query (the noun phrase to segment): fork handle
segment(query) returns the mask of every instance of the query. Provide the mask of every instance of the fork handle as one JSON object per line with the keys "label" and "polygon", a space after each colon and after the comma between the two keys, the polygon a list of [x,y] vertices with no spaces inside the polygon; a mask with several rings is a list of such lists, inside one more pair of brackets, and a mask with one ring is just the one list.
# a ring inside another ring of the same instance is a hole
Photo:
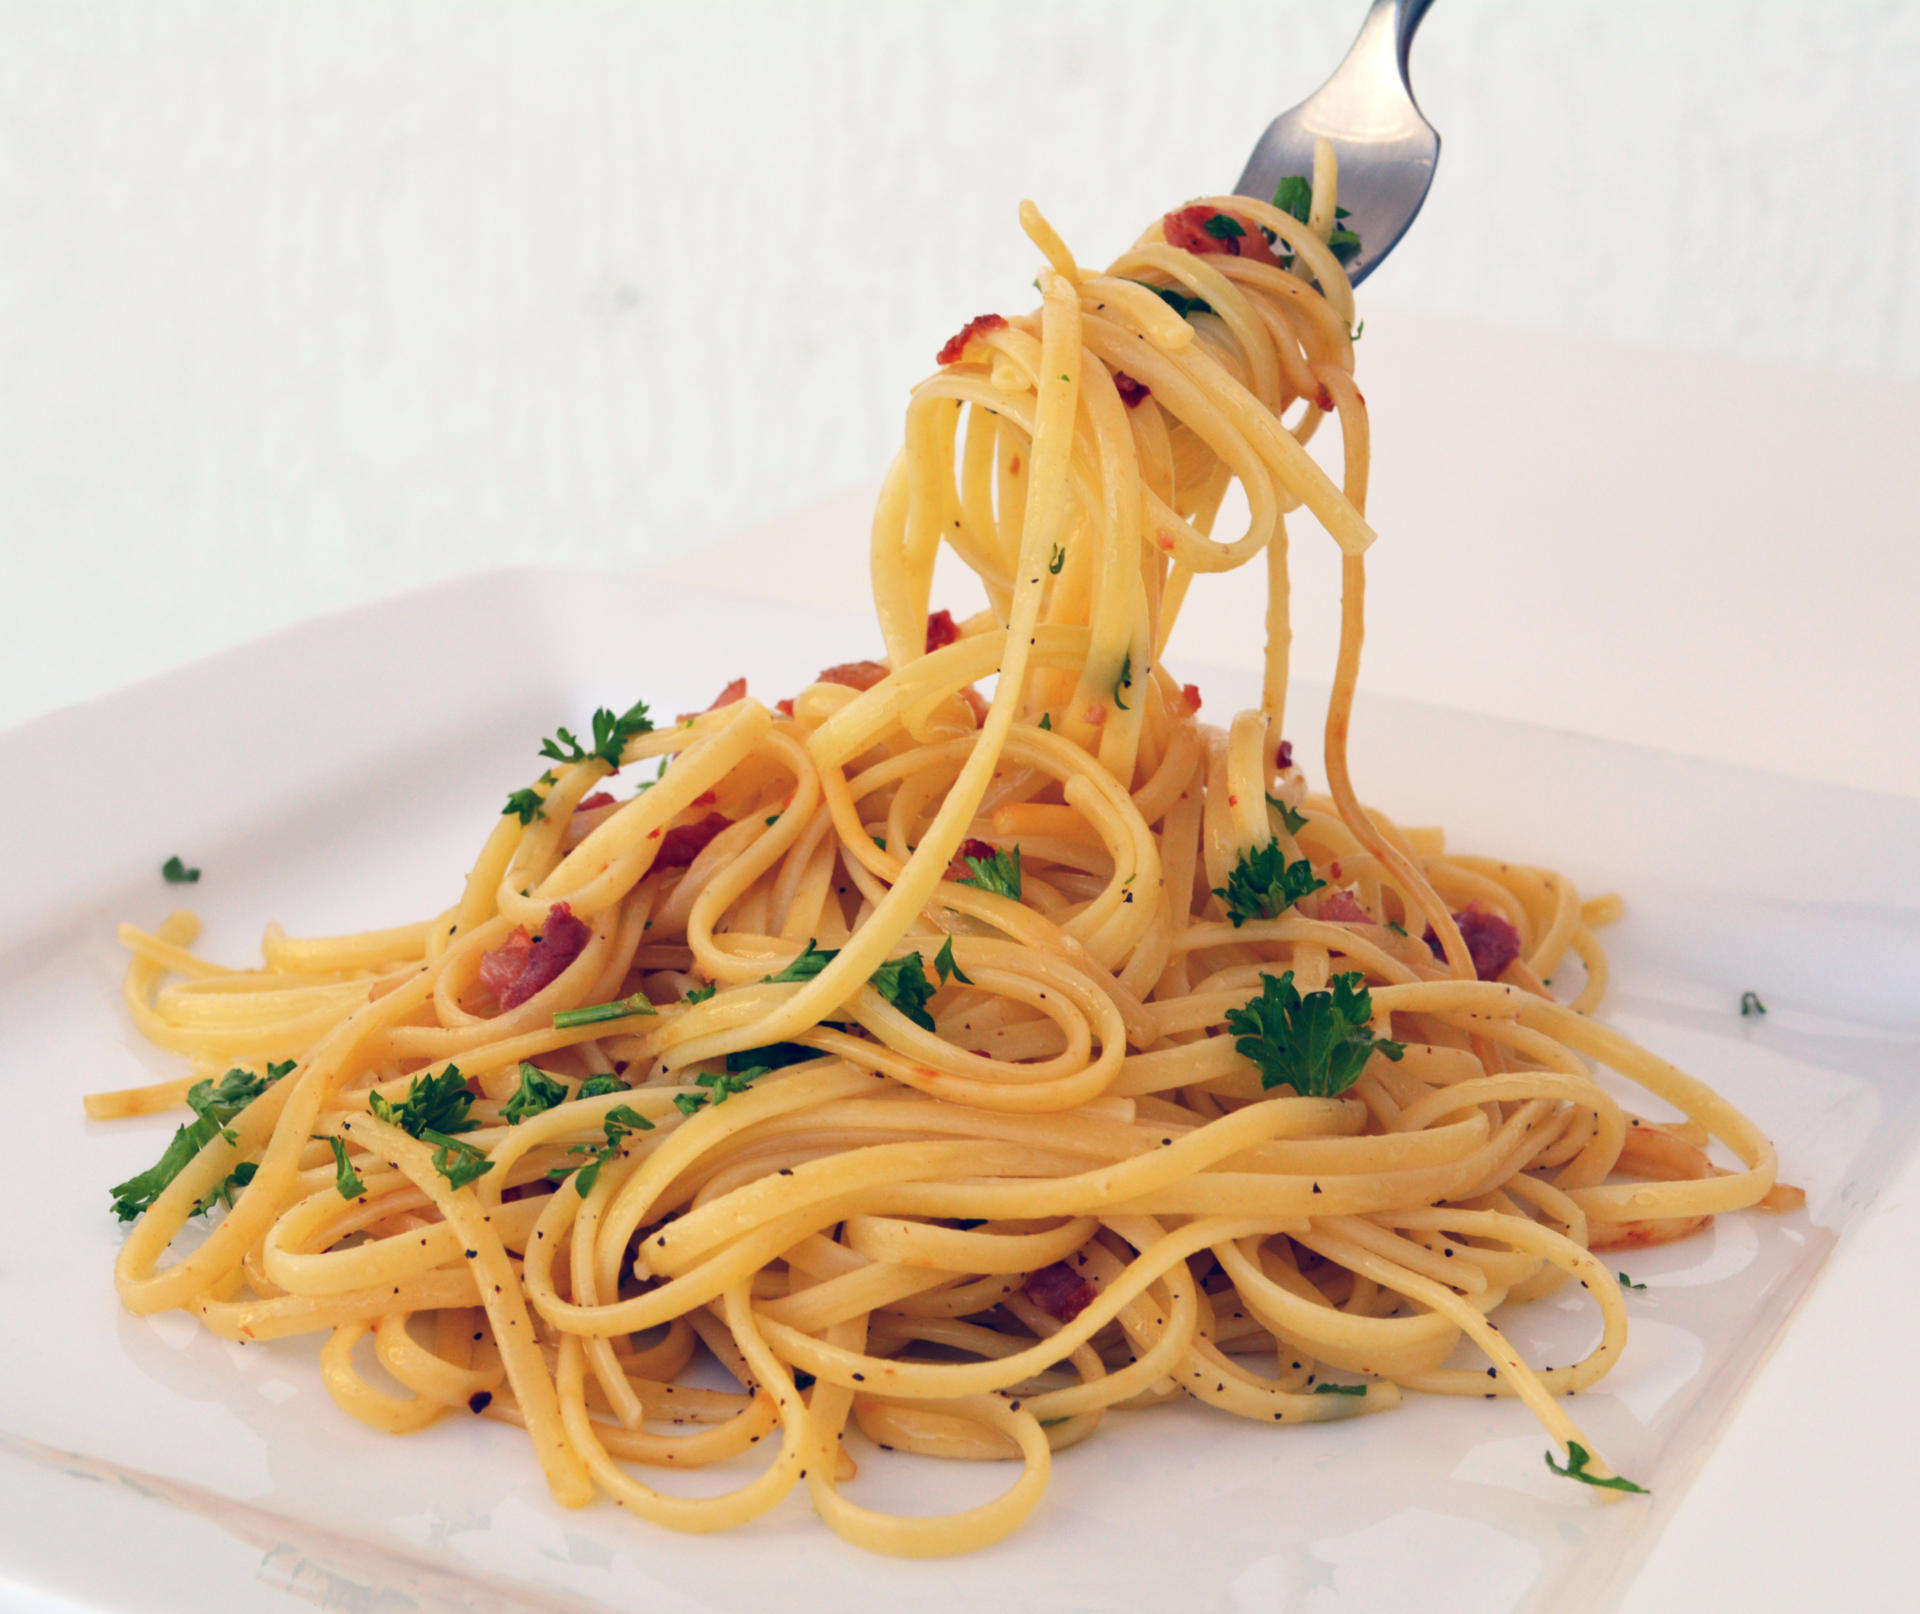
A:
{"label": "fork handle", "polygon": [[1390,26],[1397,64],[1403,81],[1407,78],[1410,52],[1414,36],[1433,0],[1375,0],[1362,29],[1364,35],[1378,23]]}

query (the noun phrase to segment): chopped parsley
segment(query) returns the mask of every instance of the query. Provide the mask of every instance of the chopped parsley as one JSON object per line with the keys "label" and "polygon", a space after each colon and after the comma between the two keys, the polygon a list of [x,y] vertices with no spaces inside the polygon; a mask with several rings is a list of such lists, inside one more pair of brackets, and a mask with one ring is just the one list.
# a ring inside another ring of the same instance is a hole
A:
{"label": "chopped parsley", "polygon": [[1261,996],[1226,1014],[1225,1023],[1237,1036],[1235,1049],[1259,1066],[1264,1089],[1290,1084],[1300,1096],[1332,1097],[1346,1091],[1357,1081],[1371,1055],[1377,1051],[1396,1063],[1404,1054],[1403,1044],[1373,1036],[1370,1026],[1371,1000],[1360,971],[1333,975],[1328,989],[1298,994],[1291,969],[1277,978],[1263,972]]}
{"label": "chopped parsley", "polygon": [[628,997],[594,1005],[555,1012],[552,1023],[555,1029],[567,1029],[642,1015],[652,1015],[657,1012],[643,993],[636,992]]}
{"label": "chopped parsley", "polygon": [[1037,727],[1042,730],[1051,731],[1052,728],[1050,712],[1043,712]]}
{"label": "chopped parsley", "polygon": [[915,1024],[928,1031],[936,1030],[935,1020],[926,1010],[925,1005],[937,991],[936,985],[927,979],[919,953],[909,953],[881,965],[870,978],[870,983],[883,998]]}
{"label": "chopped parsley", "polygon": [[510,794],[500,816],[516,815],[523,826],[545,816],[543,810],[544,796],[536,787],[528,787]]}
{"label": "chopped parsley", "polygon": [[[232,1144],[238,1138],[226,1124],[262,1093],[294,1068],[294,1061],[268,1064],[264,1077],[238,1067],[229,1069],[217,1082],[208,1078],[192,1085],[186,1100],[196,1119],[178,1128],[156,1164],[110,1189],[114,1213],[123,1221],[132,1221],[152,1205],[161,1193],[217,1134]],[[196,1208],[196,1214],[210,1209],[216,1201],[231,1205],[234,1190],[250,1181],[257,1168],[245,1162]]]}
{"label": "chopped parsley", "polygon": [[1365,322],[1364,317],[1357,324],[1347,323],[1346,334],[1350,342],[1359,342],[1364,334]]}
{"label": "chopped parsley", "polygon": [[1643,1282],[1633,1282],[1625,1272],[1617,1272],[1616,1277],[1622,1288],[1629,1291],[1646,1291],[1647,1285]]}
{"label": "chopped parsley", "polygon": [[334,1159],[336,1175],[336,1189],[341,1198],[352,1201],[365,1194],[365,1187],[349,1160],[346,1143],[342,1136],[332,1135],[323,1137],[330,1147]]}
{"label": "chopped parsley", "polygon": [[1768,1011],[1756,992],[1750,990],[1742,993],[1740,1001],[1740,1011],[1742,1018],[1757,1015],[1764,1016]]}
{"label": "chopped parsley", "polygon": [[170,884],[196,883],[200,880],[202,871],[198,868],[188,867],[178,855],[172,855],[163,863],[161,871],[166,882]]}
{"label": "chopped parsley", "polygon": [[1279,812],[1289,835],[1297,837],[1308,823],[1307,815],[1295,811],[1284,801],[1268,793],[1266,797],[1269,806]]}
{"label": "chopped parsley", "polygon": [[1551,1449],[1544,1454],[1547,1466],[1554,1473],[1597,1488],[1603,1488],[1639,1494],[1650,1494],[1645,1488],[1622,1476],[1602,1477],[1586,1471],[1592,1455],[1578,1442],[1570,1441],[1567,1446],[1568,1461],[1565,1466],[1556,1463]]}
{"label": "chopped parsley", "polygon": [[1051,548],[1048,570],[1050,574],[1057,575],[1061,572],[1066,556],[1065,547],[1055,544]]}
{"label": "chopped parsley", "polygon": [[522,1061],[519,1066],[519,1088],[502,1108],[502,1116],[509,1125],[518,1125],[527,1117],[541,1113],[567,1101],[568,1090],[562,1081],[546,1075],[530,1062]]}
{"label": "chopped parsley", "polygon": [[1239,238],[1245,235],[1244,227],[1232,216],[1223,212],[1216,212],[1207,219],[1202,227],[1207,234],[1217,239]]}
{"label": "chopped parsley", "polygon": [[801,954],[780,971],[764,978],[771,983],[804,982],[816,978],[837,955],[837,949],[825,950],[817,948],[814,938],[810,938]]}
{"label": "chopped parsley", "polygon": [[629,1090],[628,1085],[617,1075],[609,1073],[598,1073],[585,1078],[574,1095],[574,1099],[587,1099]]}
{"label": "chopped parsley", "polygon": [[1365,1396],[1369,1388],[1366,1384],[1350,1385],[1323,1381],[1315,1385],[1312,1393],[1316,1395]]}
{"label": "chopped parsley", "polygon": [[690,1005],[698,1004],[712,999],[718,991],[717,983],[711,983],[705,986],[689,989],[685,994],[683,1001]]}
{"label": "chopped parsley", "polygon": [[[717,1105],[734,1095],[745,1092],[755,1079],[770,1072],[766,1064],[756,1064],[738,1069],[731,1068],[724,1073],[705,1072],[696,1075],[695,1082],[706,1091],[674,1095],[673,1104],[684,1115],[690,1117],[709,1104]],[[727,1058],[730,1067],[744,1055],[732,1055]],[[808,1057],[819,1057],[816,1050],[807,1050]],[[774,1048],[798,1046],[775,1044]]]}
{"label": "chopped parsley", "polygon": [[206,1215],[216,1203],[231,1208],[240,1189],[250,1183],[257,1174],[258,1166],[253,1162],[241,1162],[209,1196],[195,1206],[192,1215]]}
{"label": "chopped parsley", "polygon": [[1124,656],[1122,666],[1113,691],[1114,704],[1120,711],[1132,710],[1121,697],[1122,691],[1132,687],[1131,655],[1130,651]]}
{"label": "chopped parsley", "polygon": [[561,762],[580,763],[596,758],[606,763],[610,770],[618,771],[622,764],[624,751],[629,741],[653,730],[646,703],[641,700],[619,715],[606,708],[595,709],[591,721],[592,746],[584,747],[568,728],[558,728],[556,736],[543,740],[539,754]]}
{"label": "chopped parsley", "polygon": [[936,957],[935,962],[936,972],[942,984],[951,979],[963,985],[973,985],[972,981],[962,972],[954,958],[952,937],[948,936]]}
{"label": "chopped parsley", "polygon": [[1394,921],[1387,921],[1386,929],[1400,936],[1405,937],[1410,934],[1403,925]]}
{"label": "chopped parsley", "polygon": [[785,1041],[750,1049],[737,1051],[726,1056],[727,1071],[736,1074],[747,1071],[765,1072],[827,1057],[821,1050],[798,1042]]}
{"label": "chopped parsley", "polygon": [[431,1133],[445,1135],[473,1130],[480,1124],[467,1115],[474,1098],[457,1066],[450,1063],[440,1075],[415,1075],[405,1100],[397,1106],[376,1090],[367,1092],[369,1109],[375,1117],[388,1124],[395,1125],[412,1137],[423,1138]]}
{"label": "chopped parsley", "polygon": [[548,1172],[549,1179],[558,1183],[572,1175],[578,1195],[584,1199],[591,1192],[601,1168],[620,1153],[624,1140],[635,1132],[653,1130],[653,1123],[627,1105],[618,1105],[601,1118],[605,1143],[599,1147],[589,1144],[574,1145],[568,1153],[590,1156],[589,1161],[579,1166],[556,1167]]}
{"label": "chopped parsley", "polygon": [[1183,316],[1195,313],[1211,314],[1215,312],[1205,300],[1176,288],[1168,288],[1135,279],[1132,283],[1143,287],[1156,295],[1172,309]]}
{"label": "chopped parsley", "polygon": [[1279,842],[1271,841],[1243,855],[1230,875],[1226,888],[1215,888],[1213,894],[1222,898],[1235,929],[1249,920],[1275,919],[1312,891],[1322,888],[1326,883],[1314,875],[1310,861],[1304,858],[1288,863]]}
{"label": "chopped parsley", "polygon": [[1021,857],[1019,847],[997,849],[987,859],[963,855],[963,860],[971,870],[970,874],[961,878],[957,883],[975,887],[1017,902],[1021,900],[1022,886]]}
{"label": "chopped parsley", "polygon": [[[1281,179],[1272,200],[1275,207],[1304,223],[1310,220],[1312,201],[1312,182],[1305,176],[1294,175]],[[1335,206],[1335,224],[1326,244],[1343,266],[1351,263],[1360,250],[1360,239],[1352,229],[1337,222],[1350,217],[1349,209]],[[1291,267],[1291,252],[1282,256],[1283,265]],[[1349,334],[1357,338],[1357,330]]]}

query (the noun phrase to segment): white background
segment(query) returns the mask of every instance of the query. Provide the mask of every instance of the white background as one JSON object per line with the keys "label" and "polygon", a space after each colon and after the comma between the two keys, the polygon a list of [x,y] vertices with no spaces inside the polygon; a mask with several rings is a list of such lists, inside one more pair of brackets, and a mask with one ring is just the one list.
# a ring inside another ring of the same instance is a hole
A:
{"label": "white background", "polygon": [[[961,318],[1023,303],[1036,255],[1016,232],[1015,202],[1034,196],[1089,259],[1117,250],[1161,207],[1229,179],[1267,117],[1306,94],[1344,50],[1359,7],[1330,1],[700,4],[0,6],[0,725],[322,611],[501,562],[645,566],[877,476],[892,449],[904,394]],[[1441,0],[1415,47],[1415,86],[1447,146],[1421,225],[1367,288],[1362,372],[1379,420],[1381,575],[1421,549],[1457,577],[1502,513],[1516,464],[1548,478],[1490,555],[1524,563],[1496,600],[1498,628],[1434,622],[1383,598],[1369,657],[1376,687],[1917,794],[1920,764],[1886,736],[1920,711],[1903,601],[1920,592],[1911,474],[1920,392],[1920,5],[1858,1]],[[1585,366],[1642,368],[1629,419],[1554,424]],[[1691,492],[1686,520],[1664,519],[1638,462],[1665,453],[1655,484]],[[1451,467],[1450,517],[1424,522],[1419,489]],[[1520,334],[1504,372],[1475,344],[1481,324]],[[1797,434],[1825,425],[1824,461],[1795,464]],[[1674,373],[1674,351],[1753,362]],[[1563,466],[1589,473],[1553,503]]]}

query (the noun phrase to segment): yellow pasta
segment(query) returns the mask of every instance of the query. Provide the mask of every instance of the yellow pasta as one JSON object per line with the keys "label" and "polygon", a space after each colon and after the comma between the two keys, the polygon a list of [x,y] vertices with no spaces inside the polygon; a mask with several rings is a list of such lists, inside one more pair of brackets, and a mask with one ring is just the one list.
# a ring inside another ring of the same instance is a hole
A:
{"label": "yellow pasta", "polygon": [[[199,1112],[160,1169],[115,1191],[132,1228],[116,1276],[131,1312],[184,1308],[233,1339],[323,1332],[322,1377],[343,1412],[397,1435],[477,1412],[523,1428],[560,1504],[607,1496],[657,1525],[704,1532],[745,1524],[799,1487],[834,1531],[873,1551],[921,1557],[979,1548],[1021,1525],[1046,1489],[1052,1451],[1096,1435],[1106,1416],[1192,1396],[1224,1414],[1282,1426],[1392,1410],[1407,1392],[1517,1396],[1590,1480],[1608,1480],[1560,1399],[1597,1381],[1628,1346],[1626,1305],[1594,1249],[1679,1236],[1719,1213],[1784,1201],[1769,1141],[1720,1095],[1587,1016],[1605,985],[1595,926],[1613,915],[1554,872],[1463,856],[1361,804],[1346,767],[1369,550],[1367,417],[1352,375],[1352,294],[1330,249],[1332,161],[1322,153],[1310,223],[1245,197],[1207,199],[1169,215],[1103,274],[1083,269],[1029,203],[1021,219],[1044,259],[1033,313],[972,321],[913,395],[871,536],[874,594],[887,662],[843,665],[774,706],[732,684],[711,709],[670,725],[610,711],[508,803],[445,912],[404,928],[328,939],[267,934],[263,968],[232,972],[194,956],[190,914],[128,940],[127,1006],[142,1033],[192,1064],[180,1080],[89,1101],[97,1117],[191,1102]],[[1271,601],[1261,704],[1213,727],[1160,657],[1194,579],[1259,563]],[[1289,518],[1314,520],[1340,546],[1344,593],[1322,791],[1310,789],[1287,747]],[[869,1446],[1015,1465],[996,1500],[943,1518],[888,1516],[842,1492]],[[1582,1363],[1535,1371],[1499,1331],[1499,1308],[1575,1280],[1599,1314],[1601,1341]],[[930,598],[942,543],[979,575],[982,603],[958,622]],[[728,1462],[738,1477],[724,1494],[689,1498],[641,1473]],[[1662,1127],[1599,1085],[1604,1067],[1688,1118]],[[1337,483],[1301,446],[1329,426],[1344,449]],[[1230,483],[1245,493],[1246,529],[1217,535],[1214,518]],[[600,787],[656,759],[659,777],[618,797]],[[213,1224],[189,1255],[171,1247],[201,1205]]]}

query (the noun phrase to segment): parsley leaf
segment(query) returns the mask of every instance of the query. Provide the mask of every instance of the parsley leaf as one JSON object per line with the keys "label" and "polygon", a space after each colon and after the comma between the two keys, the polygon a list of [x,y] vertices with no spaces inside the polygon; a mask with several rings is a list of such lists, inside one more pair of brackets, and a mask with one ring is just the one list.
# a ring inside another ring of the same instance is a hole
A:
{"label": "parsley leaf", "polygon": [[1050,712],[1043,712],[1037,727],[1042,730],[1051,731],[1052,728]]}
{"label": "parsley leaf", "polygon": [[[162,1192],[217,1134],[232,1144],[237,1138],[226,1124],[269,1087],[294,1069],[295,1061],[269,1063],[264,1077],[238,1067],[229,1069],[219,1081],[203,1080],[192,1085],[186,1099],[196,1119],[178,1128],[156,1165],[111,1188],[112,1209],[122,1221],[132,1221],[152,1205]],[[218,1201],[232,1205],[234,1189],[250,1182],[258,1167],[243,1162],[193,1212],[202,1214]]]}
{"label": "parsley leaf", "polygon": [[927,979],[919,953],[909,953],[881,965],[870,978],[870,983],[883,998],[915,1024],[928,1031],[936,1030],[935,1022],[924,1006],[937,990],[935,984]]}
{"label": "parsley leaf", "polygon": [[168,884],[198,883],[202,872],[199,868],[187,867],[179,856],[173,855],[163,862],[161,873]]}
{"label": "parsley leaf", "polygon": [[1123,659],[1123,663],[1113,691],[1114,704],[1119,710],[1127,711],[1131,709],[1121,697],[1121,692],[1131,687],[1132,681],[1131,654],[1129,650]]}
{"label": "parsley leaf", "polygon": [[1284,801],[1269,793],[1266,798],[1269,805],[1280,813],[1289,835],[1297,837],[1308,823],[1307,815],[1295,811]]}
{"label": "parsley leaf", "polygon": [[1214,310],[1206,301],[1176,288],[1167,288],[1136,279],[1132,282],[1152,292],[1176,312],[1184,316],[1195,313],[1213,314]]}
{"label": "parsley leaf", "polygon": [[1591,1460],[1591,1454],[1578,1442],[1569,1441],[1567,1446],[1569,1460],[1564,1467],[1556,1463],[1551,1449],[1544,1454],[1547,1465],[1552,1472],[1563,1477],[1574,1479],[1591,1486],[1640,1494],[1650,1494],[1645,1488],[1622,1476],[1604,1478],[1587,1472],[1587,1466]]}
{"label": "parsley leaf", "polygon": [[599,1147],[588,1144],[576,1145],[568,1152],[590,1156],[589,1162],[581,1166],[556,1167],[548,1172],[549,1179],[559,1183],[573,1174],[577,1192],[583,1200],[591,1192],[601,1168],[619,1154],[624,1139],[636,1132],[654,1130],[653,1123],[627,1105],[619,1105],[608,1111],[601,1121],[605,1144]]}
{"label": "parsley leaf", "polygon": [[417,1135],[423,1140],[437,1145],[432,1158],[433,1167],[448,1181],[450,1187],[457,1190],[469,1184],[493,1169],[493,1163],[475,1146],[431,1128],[425,1128]]}
{"label": "parsley leaf", "polygon": [[534,819],[544,817],[543,807],[544,797],[539,790],[533,787],[528,787],[510,794],[500,816],[515,815],[524,826]]}
{"label": "parsley leaf", "polygon": [[1740,1001],[1740,1012],[1743,1018],[1755,1015],[1765,1016],[1768,1011],[1756,992],[1750,990],[1742,993]]}
{"label": "parsley leaf", "polygon": [[569,1029],[601,1022],[619,1020],[639,1015],[652,1015],[657,1012],[644,994],[637,992],[625,998],[554,1013],[552,1023],[555,1029]]}
{"label": "parsley leaf", "polygon": [[1057,575],[1061,572],[1066,556],[1066,551],[1064,547],[1054,544],[1051,549],[1048,570],[1050,574]]}
{"label": "parsley leaf", "polygon": [[1310,861],[1302,858],[1289,864],[1278,842],[1271,841],[1244,855],[1230,875],[1226,888],[1215,888],[1213,894],[1223,899],[1235,929],[1248,920],[1277,918],[1301,898],[1326,884],[1314,875]]}
{"label": "parsley leaf", "polygon": [[951,979],[963,985],[973,985],[972,981],[961,971],[954,958],[952,937],[948,936],[936,957],[935,964],[936,971],[942,984]]}
{"label": "parsley leaf", "polygon": [[597,758],[605,762],[611,770],[618,771],[622,764],[624,750],[630,740],[654,730],[646,703],[639,700],[622,715],[605,708],[596,709],[591,720],[592,746],[586,747],[565,727],[557,729],[555,737],[542,740],[540,755],[564,762],[578,763]]}
{"label": "parsley leaf", "polygon": [[1236,1049],[1259,1066],[1264,1089],[1290,1084],[1300,1096],[1334,1097],[1354,1085],[1375,1050],[1396,1063],[1404,1054],[1403,1044],[1374,1037],[1370,1029],[1371,1001],[1361,972],[1348,972],[1333,976],[1329,988],[1300,995],[1294,987],[1291,969],[1277,978],[1263,972],[1261,996],[1226,1014],[1225,1023],[1237,1036]]}
{"label": "parsley leaf", "polygon": [[627,1084],[614,1074],[601,1073],[586,1077],[574,1095],[575,1100],[592,1098],[629,1090]]}
{"label": "parsley leaf", "polygon": [[361,1197],[366,1191],[362,1181],[350,1163],[345,1140],[336,1134],[323,1138],[329,1145],[334,1159],[336,1172],[336,1189],[341,1198],[351,1200]]}
{"label": "parsley leaf", "polygon": [[474,1130],[480,1123],[467,1117],[473,1098],[457,1066],[449,1064],[440,1075],[415,1075],[405,1100],[397,1106],[377,1091],[368,1091],[368,1106],[373,1115],[387,1124],[395,1125],[412,1137],[422,1138],[431,1133],[444,1135]]}
{"label": "parsley leaf", "polygon": [[732,1073],[747,1071],[765,1072],[827,1057],[821,1050],[797,1042],[785,1041],[728,1054],[725,1061],[727,1070]]}
{"label": "parsley leaf", "polygon": [[548,1076],[530,1062],[522,1061],[519,1066],[519,1087],[502,1108],[502,1117],[511,1125],[518,1125],[527,1117],[541,1113],[565,1101],[568,1095],[565,1083]]}
{"label": "parsley leaf", "polygon": [[1022,886],[1021,857],[1019,847],[997,849],[987,859],[964,855],[963,860],[972,872],[958,880],[958,884],[972,886],[1017,902],[1021,900]]}
{"label": "parsley leaf", "polygon": [[1281,211],[1289,214],[1300,222],[1307,222],[1311,216],[1312,186],[1310,178],[1299,175],[1290,175],[1280,180],[1273,196],[1273,205]]}
{"label": "parsley leaf", "polygon": [[1349,228],[1337,227],[1330,232],[1327,244],[1342,267],[1350,264],[1359,254],[1361,243],[1358,234]]}
{"label": "parsley leaf", "polygon": [[715,996],[718,990],[717,983],[711,983],[705,986],[688,989],[682,1001],[690,1005],[697,1004],[710,1000]]}
{"label": "parsley leaf", "polygon": [[1315,1385],[1312,1393],[1316,1395],[1365,1396],[1369,1388],[1366,1384],[1350,1385],[1323,1381]]}
{"label": "parsley leaf", "polygon": [[1617,1272],[1616,1277],[1623,1289],[1636,1292],[1646,1290],[1647,1286],[1644,1282],[1633,1282],[1625,1272]]}
{"label": "parsley leaf", "polygon": [[823,950],[816,947],[814,938],[810,938],[803,952],[780,971],[765,978],[769,982],[777,983],[809,981],[817,977],[837,955],[837,950]]}
{"label": "parsley leaf", "polygon": [[1202,227],[1206,233],[1217,239],[1237,238],[1245,236],[1244,227],[1231,215],[1221,212],[1216,212],[1207,219]]}

